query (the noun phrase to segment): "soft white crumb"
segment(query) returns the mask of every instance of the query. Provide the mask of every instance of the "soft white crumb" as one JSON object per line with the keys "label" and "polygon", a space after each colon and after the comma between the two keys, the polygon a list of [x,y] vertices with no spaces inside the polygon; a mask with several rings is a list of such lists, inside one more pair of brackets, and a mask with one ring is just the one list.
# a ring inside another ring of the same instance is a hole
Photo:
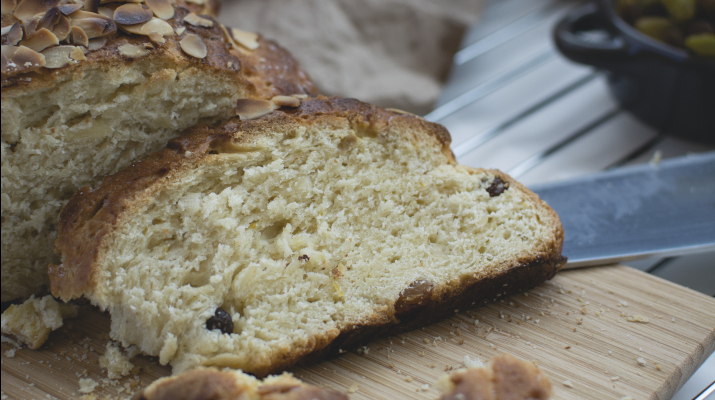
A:
{"label": "soft white crumb", "polygon": [[563,385],[570,388],[574,388],[574,387],[573,383],[569,380],[565,380],[564,382],[563,380]]}

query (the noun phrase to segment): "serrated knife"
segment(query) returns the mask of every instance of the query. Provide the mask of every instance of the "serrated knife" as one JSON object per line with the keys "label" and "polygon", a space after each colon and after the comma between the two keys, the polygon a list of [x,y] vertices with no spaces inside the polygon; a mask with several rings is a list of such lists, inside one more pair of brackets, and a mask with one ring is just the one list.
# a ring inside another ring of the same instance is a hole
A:
{"label": "serrated knife", "polygon": [[663,257],[715,250],[715,151],[703,154],[686,156],[655,163],[615,169],[566,181],[537,185],[530,188],[559,214],[566,234],[562,254],[570,260],[564,268],[572,268],[615,263],[656,256]]}

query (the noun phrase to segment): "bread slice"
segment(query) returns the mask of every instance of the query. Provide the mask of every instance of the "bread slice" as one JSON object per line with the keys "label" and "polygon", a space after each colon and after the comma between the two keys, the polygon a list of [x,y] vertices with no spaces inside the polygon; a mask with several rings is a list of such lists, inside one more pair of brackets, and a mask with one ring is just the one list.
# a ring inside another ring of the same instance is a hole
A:
{"label": "bread slice", "polygon": [[199,365],[237,368],[260,376],[283,369],[308,356],[318,356],[351,347],[373,335],[422,325],[471,303],[491,299],[502,292],[528,288],[552,277],[565,260],[560,254],[564,235],[558,216],[533,193],[503,173],[457,165],[449,148],[450,134],[439,125],[349,99],[323,98],[306,100],[296,109],[285,107],[253,121],[232,120],[218,128],[194,127],[147,159],[103,180],[98,188],[85,187],[74,196],[61,215],[57,249],[62,255],[62,265],[50,266],[51,293],[65,300],[83,296],[112,314],[111,336],[126,346],[135,345],[181,372]]}
{"label": "bread slice", "polygon": [[[46,269],[49,263],[60,261],[52,254],[60,209],[81,186],[97,184],[102,176],[116,171],[162,147],[181,130],[198,123],[220,123],[229,117],[239,98],[270,98],[279,94],[317,93],[314,84],[287,52],[272,42],[246,32],[225,28],[209,16],[196,16],[203,10],[213,11],[211,0],[204,5],[178,2],[172,6],[167,0],[153,0],[151,5],[165,4],[157,14],[170,19],[153,18],[144,24],[122,25],[120,21],[131,21],[132,10],[150,10],[134,3],[101,4],[97,13],[76,7],[90,7],[97,2],[81,2],[77,5],[51,0],[25,0],[10,14],[3,7],[2,24],[4,33],[2,42],[2,302],[38,292],[48,283]],[[118,5],[130,7],[125,16]],[[50,44],[39,53],[26,46],[38,49]],[[93,30],[98,23],[104,30]]]}
{"label": "bread slice", "polygon": [[268,377],[261,381],[240,371],[228,370],[219,370],[215,368],[199,368],[176,376],[159,379],[132,397],[136,400],[234,400],[238,399],[245,400],[347,400],[348,396],[334,390],[305,384],[289,374]]}

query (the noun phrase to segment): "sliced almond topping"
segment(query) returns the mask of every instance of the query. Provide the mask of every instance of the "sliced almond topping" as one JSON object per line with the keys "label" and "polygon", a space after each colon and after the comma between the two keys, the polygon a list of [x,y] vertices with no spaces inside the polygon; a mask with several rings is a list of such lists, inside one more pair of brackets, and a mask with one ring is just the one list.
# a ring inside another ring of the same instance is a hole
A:
{"label": "sliced almond topping", "polygon": [[295,107],[299,107],[300,105],[300,101],[298,98],[291,96],[277,95],[279,96],[275,96],[270,100],[273,102],[277,105],[280,106]]}
{"label": "sliced almond topping", "polygon": [[121,26],[122,29],[128,32],[136,34],[148,36],[150,33],[155,32],[163,36],[173,35],[174,33],[173,27],[164,20],[154,17],[152,19],[144,23],[135,25]]}
{"label": "sliced almond topping", "polygon": [[35,33],[35,35],[20,42],[20,44],[29,48],[39,53],[40,52],[49,47],[59,45],[59,41],[55,35],[50,31],[48,29],[42,28]]}
{"label": "sliced almond topping", "polygon": [[153,12],[147,6],[139,4],[129,3],[120,6],[114,11],[113,18],[116,23],[123,25],[133,25],[147,22],[153,18]]}
{"label": "sliced almond topping", "polygon": [[219,24],[220,27],[226,37],[232,48],[237,47],[237,45],[233,39],[227,28],[222,24]]}
{"label": "sliced almond topping", "polygon": [[64,15],[68,15],[73,13],[76,11],[80,10],[83,6],[80,4],[63,4],[65,5],[61,5],[58,7],[60,12]]}
{"label": "sliced almond topping", "polygon": [[71,26],[68,18],[63,15],[60,15],[59,21],[52,29],[53,34],[57,37],[59,41],[63,41],[68,37],[71,30]]}
{"label": "sliced almond topping", "polygon": [[160,44],[162,44],[166,42],[166,40],[160,33],[156,32],[152,32],[148,34],[148,37],[154,42]]}
{"label": "sliced almond topping", "polygon": [[419,116],[413,113],[399,109],[395,108],[387,108],[386,110],[399,114],[412,116],[419,117]]}
{"label": "sliced almond topping", "polygon": [[205,0],[185,0],[186,3],[191,3],[201,5],[205,4]]}
{"label": "sliced almond topping", "polygon": [[52,47],[47,49],[42,52],[46,60],[45,67],[52,69],[61,68],[78,62],[70,58],[70,54],[78,47],[74,46],[62,45],[64,46],[58,46]]}
{"label": "sliced almond topping", "polygon": [[236,115],[238,115],[241,120],[248,120],[255,119],[268,114],[279,107],[273,102],[268,100],[254,99],[239,99],[237,102]]}
{"label": "sliced almond topping", "polygon": [[181,35],[186,31],[186,28],[182,26],[183,27],[180,27],[176,28],[176,34],[180,36]]}
{"label": "sliced almond topping", "polygon": [[106,37],[101,37],[97,38],[89,39],[87,49],[90,51],[94,51],[100,49],[106,45],[107,39]]}
{"label": "sliced almond topping", "polygon": [[153,11],[156,16],[161,19],[166,20],[170,19],[174,17],[174,9],[171,3],[167,0],[145,0],[146,5]]}
{"label": "sliced almond topping", "polygon": [[34,35],[38,29],[38,25],[40,20],[43,16],[43,14],[38,14],[38,15],[30,19],[26,20],[23,21],[23,25],[25,33],[25,37],[29,37]]}
{"label": "sliced almond topping", "polygon": [[188,14],[184,17],[184,21],[194,26],[200,27],[204,27],[209,28],[213,27],[213,21],[200,17],[194,13],[193,12]]}
{"label": "sliced almond topping", "polygon": [[102,4],[117,2],[126,3],[142,3],[143,0],[100,0],[99,3]]}
{"label": "sliced almond topping", "polygon": [[193,57],[202,59],[206,57],[207,53],[207,46],[200,37],[195,34],[187,34],[180,42],[180,46],[184,52]]}
{"label": "sliced almond topping", "polygon": [[108,18],[113,18],[114,14],[114,9],[107,7],[99,7],[97,13],[104,16]]}
{"label": "sliced almond topping", "polygon": [[259,46],[258,40],[258,35],[255,33],[241,30],[236,28],[231,29],[233,39],[244,47],[250,50],[256,50]]}
{"label": "sliced almond topping", "polygon": [[292,97],[295,97],[299,99],[307,99],[309,96],[306,94],[303,93],[299,94],[292,94]]}
{"label": "sliced almond topping", "polygon": [[40,68],[46,65],[45,57],[41,54],[24,46],[9,46],[3,45],[1,48],[1,52],[0,61],[1,59],[0,71],[4,74],[26,71]]}
{"label": "sliced almond topping", "polygon": [[[99,9],[100,1],[101,0],[85,0],[84,5],[84,10],[87,11],[97,13]],[[111,15],[107,16],[111,18]]]}
{"label": "sliced almond topping", "polygon": [[72,18],[71,25],[81,27],[90,39],[97,37],[106,36],[116,32],[117,26],[115,22],[110,18],[104,16],[97,13],[93,13],[84,11],[77,11],[69,16]]}
{"label": "sliced almond topping", "polygon": [[18,21],[12,25],[2,28],[2,36],[7,36],[7,41],[12,45],[17,45],[23,37],[23,30],[21,25]]}
{"label": "sliced almond topping", "polygon": [[88,42],[89,38],[82,28],[78,26],[73,26],[71,30],[71,43],[80,46],[88,47]]}
{"label": "sliced almond topping", "polygon": [[82,47],[76,47],[69,54],[70,58],[76,61],[84,61],[86,60],[85,53]]}
{"label": "sliced almond topping", "polygon": [[58,21],[59,23],[60,12],[58,7],[51,7],[38,22],[37,29],[43,28],[47,29],[51,29],[55,26]]}
{"label": "sliced almond topping", "polygon": [[142,47],[130,44],[125,44],[118,47],[119,53],[123,56],[131,59],[143,57],[149,54],[150,51]]}
{"label": "sliced almond topping", "polygon": [[1,14],[6,14],[10,13],[14,11],[17,5],[17,1],[15,0],[1,0]]}
{"label": "sliced almond topping", "polygon": [[30,19],[38,14],[43,14],[53,7],[55,7],[59,4],[60,0],[24,0],[18,4],[14,11],[14,16],[23,21]]}

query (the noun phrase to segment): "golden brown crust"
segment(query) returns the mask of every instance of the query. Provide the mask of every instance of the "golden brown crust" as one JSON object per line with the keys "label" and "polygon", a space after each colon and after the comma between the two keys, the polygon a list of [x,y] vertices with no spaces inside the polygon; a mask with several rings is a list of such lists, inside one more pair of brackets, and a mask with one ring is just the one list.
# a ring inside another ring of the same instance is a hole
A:
{"label": "golden brown crust", "polygon": [[238,399],[253,400],[347,400],[347,396],[336,391],[305,384],[287,374],[268,379],[262,383],[240,372],[226,370],[222,371],[214,368],[200,368],[172,377],[157,380],[134,396],[134,400],[234,400]]}
{"label": "golden brown crust", "polygon": [[456,371],[449,376],[449,380],[452,387],[448,392],[441,396],[439,400],[530,400],[548,400],[551,395],[551,384],[548,378],[532,363],[520,360],[508,354],[504,354],[492,359],[490,367],[479,367]]}
{"label": "golden brown crust", "polygon": [[[3,97],[39,88],[50,87],[62,81],[81,78],[83,72],[92,69],[102,69],[111,74],[113,70],[139,60],[150,60],[160,65],[189,65],[208,70],[216,74],[226,74],[237,80],[244,81],[252,97],[269,98],[282,94],[300,94],[317,95],[317,89],[308,75],[302,70],[297,62],[289,53],[274,42],[258,36],[259,47],[254,50],[245,49],[227,36],[226,32],[219,22],[209,15],[201,15],[214,23],[212,27],[195,26],[183,20],[187,14],[198,11],[195,4],[181,2],[174,6],[175,14],[173,18],[166,20],[178,34],[165,36],[166,43],[156,43],[148,36],[132,34],[119,29],[113,34],[106,36],[107,41],[103,48],[85,53],[86,60],[57,69],[42,68],[26,71],[3,74],[1,80]],[[207,56],[202,59],[192,57],[182,50],[179,42],[189,34],[197,34],[205,44],[208,50]],[[131,59],[121,54],[119,48],[127,44],[131,44],[150,51],[147,56],[136,59]],[[2,27],[9,25],[19,20],[9,14],[4,14],[2,18]]]}
{"label": "golden brown crust", "polygon": [[[234,118],[218,128],[202,126],[191,128],[181,136],[170,141],[166,148],[116,174],[106,177],[97,189],[85,187],[76,194],[62,211],[56,249],[63,254],[63,264],[50,266],[49,271],[52,294],[66,300],[86,295],[91,297],[95,289],[95,264],[120,216],[138,202],[202,161],[213,152],[220,152],[285,124],[306,123],[331,117],[347,118],[357,131],[372,136],[386,129],[392,121],[400,121],[400,127],[428,132],[442,145],[442,152],[449,163],[456,163],[449,148],[450,136],[442,126],[428,122],[421,118],[392,112],[351,99],[318,97],[304,101],[297,109],[282,108],[269,115],[250,121],[240,121]],[[289,353],[274,354],[261,365],[256,365],[250,372],[259,376],[283,370],[300,361],[307,361],[337,354],[339,349],[353,348],[378,335],[408,330],[442,318],[455,309],[471,303],[491,301],[498,295],[530,288],[554,276],[565,260],[561,255],[563,232],[557,215],[534,194],[529,194],[545,216],[550,219],[555,231],[554,237],[531,254],[497,267],[498,273],[486,276],[468,276],[434,289],[430,300],[402,315],[395,315],[395,310],[373,315],[358,323],[345,325],[313,338],[305,348],[295,348]],[[531,193],[507,175],[497,171],[488,171],[514,187]]]}

